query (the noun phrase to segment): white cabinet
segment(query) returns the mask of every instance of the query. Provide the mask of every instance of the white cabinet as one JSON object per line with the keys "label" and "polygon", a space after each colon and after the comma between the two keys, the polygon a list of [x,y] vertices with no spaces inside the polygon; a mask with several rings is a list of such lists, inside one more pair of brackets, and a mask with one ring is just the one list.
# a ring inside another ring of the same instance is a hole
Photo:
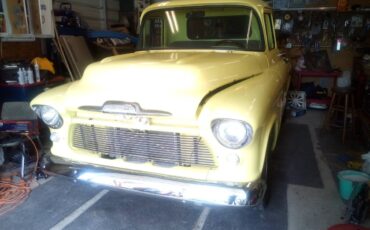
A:
{"label": "white cabinet", "polygon": [[52,18],[52,0],[1,0],[1,5],[2,13],[0,10],[0,21],[2,21],[2,25],[0,31],[0,35],[3,40],[12,39],[33,39],[36,37],[54,37],[54,24]]}
{"label": "white cabinet", "polygon": [[52,17],[52,11],[53,9],[52,0],[30,0],[30,10],[31,14],[32,24],[33,33],[34,33],[36,37],[53,37],[54,35],[54,21]]}

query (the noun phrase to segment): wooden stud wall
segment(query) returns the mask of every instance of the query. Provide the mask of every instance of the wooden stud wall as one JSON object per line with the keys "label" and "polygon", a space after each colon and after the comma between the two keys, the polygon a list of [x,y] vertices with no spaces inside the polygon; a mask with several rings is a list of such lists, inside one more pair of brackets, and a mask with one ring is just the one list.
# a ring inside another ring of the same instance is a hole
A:
{"label": "wooden stud wall", "polygon": [[1,48],[0,56],[1,60],[9,61],[12,60],[31,60],[35,57],[42,56],[42,47],[41,40],[37,38],[35,42],[3,42],[2,41],[0,49]]}

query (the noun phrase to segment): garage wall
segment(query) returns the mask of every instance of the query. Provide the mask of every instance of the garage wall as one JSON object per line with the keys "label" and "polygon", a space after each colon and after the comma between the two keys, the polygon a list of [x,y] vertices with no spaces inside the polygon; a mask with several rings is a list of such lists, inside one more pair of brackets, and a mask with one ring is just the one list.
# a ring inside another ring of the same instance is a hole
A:
{"label": "garage wall", "polygon": [[58,9],[61,2],[71,2],[73,11],[77,12],[84,22],[88,24],[89,28],[96,30],[102,30],[107,29],[107,25],[115,24],[119,22],[119,13],[120,7],[119,0],[71,0],[67,1],[63,0],[54,0],[54,9]]}
{"label": "garage wall", "polygon": [[[316,3],[310,5],[313,6],[317,6],[317,5],[321,6],[332,7],[336,7],[338,2],[338,0],[329,0],[325,1],[315,1]],[[349,6],[358,4],[366,7],[370,6],[370,1],[368,0],[348,0],[348,2]]]}

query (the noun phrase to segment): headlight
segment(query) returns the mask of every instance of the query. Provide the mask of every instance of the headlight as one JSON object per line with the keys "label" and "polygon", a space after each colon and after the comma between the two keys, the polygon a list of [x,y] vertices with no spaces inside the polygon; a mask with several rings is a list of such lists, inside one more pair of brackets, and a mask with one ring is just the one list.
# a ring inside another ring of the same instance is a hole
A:
{"label": "headlight", "polygon": [[63,121],[61,117],[57,111],[53,108],[49,106],[45,105],[36,105],[32,107],[33,109],[36,113],[42,120],[45,124],[54,129],[58,129],[59,128],[63,125]]}
{"label": "headlight", "polygon": [[224,146],[228,148],[237,149],[251,142],[253,135],[253,130],[251,126],[247,123],[243,121],[231,119],[217,119],[211,122],[212,130],[217,140]]}

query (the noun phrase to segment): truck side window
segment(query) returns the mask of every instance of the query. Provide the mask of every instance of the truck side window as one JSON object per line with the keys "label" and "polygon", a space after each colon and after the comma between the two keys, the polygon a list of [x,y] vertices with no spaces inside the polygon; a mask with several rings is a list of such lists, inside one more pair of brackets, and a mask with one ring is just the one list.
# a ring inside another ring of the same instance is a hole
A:
{"label": "truck side window", "polygon": [[275,45],[274,30],[272,23],[272,19],[271,14],[267,13],[264,14],[264,15],[266,31],[267,36],[268,46],[270,50],[275,48]]}
{"label": "truck side window", "polygon": [[162,18],[152,18],[149,20],[147,20],[144,26],[144,39],[143,43],[144,47],[162,47],[163,43],[163,22]]}

